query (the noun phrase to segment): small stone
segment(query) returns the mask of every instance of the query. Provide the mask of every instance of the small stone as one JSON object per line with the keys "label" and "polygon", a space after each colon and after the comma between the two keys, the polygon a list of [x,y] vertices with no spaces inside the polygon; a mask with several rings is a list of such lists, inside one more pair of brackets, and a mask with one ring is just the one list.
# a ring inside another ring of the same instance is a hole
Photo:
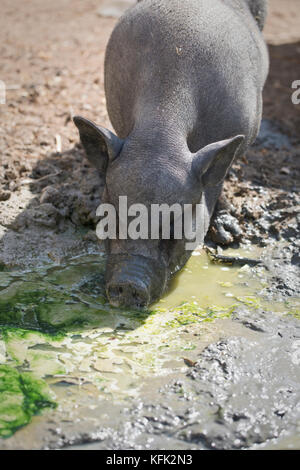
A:
{"label": "small stone", "polygon": [[7,169],[5,172],[5,179],[10,180],[8,181],[15,180],[17,177],[16,172],[12,169]]}
{"label": "small stone", "polygon": [[0,190],[0,201],[5,201],[9,199],[11,195],[11,192],[10,191]]}

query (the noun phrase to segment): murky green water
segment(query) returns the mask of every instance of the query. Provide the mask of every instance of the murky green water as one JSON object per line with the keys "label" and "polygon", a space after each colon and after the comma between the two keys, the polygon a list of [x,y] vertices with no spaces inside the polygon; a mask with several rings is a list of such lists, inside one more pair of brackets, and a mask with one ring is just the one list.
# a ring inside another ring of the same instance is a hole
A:
{"label": "murky green water", "polygon": [[[247,265],[242,268],[229,267],[210,263],[205,253],[195,253],[181,273],[175,278],[167,295],[147,311],[142,312],[118,309],[109,306],[104,295],[104,257],[92,255],[71,260],[65,265],[45,267],[26,272],[0,272],[0,437],[8,437],[19,427],[28,423],[34,414],[57,403],[63,409],[71,408],[76,401],[78,407],[89,398],[93,403],[107,397],[116,400],[129,400],[137,395],[145,377],[167,375],[185,366],[185,362],[195,360],[199,351],[213,340],[222,326],[216,320],[229,318],[236,305],[243,304],[255,309],[263,302],[257,294],[266,284],[266,274],[263,268],[250,269]],[[279,305],[276,310],[287,313],[295,306]],[[23,385],[24,380],[31,384],[31,391],[35,391],[35,399]],[[245,253],[248,257],[254,254]]]}

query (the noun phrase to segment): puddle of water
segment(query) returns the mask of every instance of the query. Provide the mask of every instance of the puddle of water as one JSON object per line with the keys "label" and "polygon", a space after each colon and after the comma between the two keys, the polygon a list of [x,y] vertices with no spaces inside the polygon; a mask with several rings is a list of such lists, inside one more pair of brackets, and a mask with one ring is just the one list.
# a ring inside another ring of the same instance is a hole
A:
{"label": "puddle of water", "polygon": [[[193,361],[202,349],[222,333],[222,321],[218,327],[215,320],[228,318],[237,304],[243,304],[256,309],[261,301],[256,293],[266,284],[264,268],[230,267],[210,263],[206,253],[195,253],[181,272],[176,276],[167,294],[148,311],[141,312],[112,308],[106,301],[104,292],[105,257],[92,255],[73,259],[63,266],[47,266],[28,272],[0,272],[0,364],[4,365],[3,374],[13,370],[34,380],[43,381],[45,388],[65,412],[71,412],[75,402],[78,406],[85,405],[88,399],[92,406],[101,399],[128,400],[137,396],[146,377],[167,375],[184,368],[186,359]],[[11,418],[2,406],[0,410],[0,422],[4,428]],[[4,386],[0,390],[0,403],[7,392]],[[39,410],[33,407],[33,414]],[[30,422],[31,414],[26,422]],[[251,256],[246,252],[244,256]]]}
{"label": "puddle of water", "polygon": [[[247,265],[241,268],[211,263],[207,255],[198,251],[195,251],[183,270],[178,274],[172,282],[168,293],[162,298],[158,304],[168,308],[174,307],[185,301],[195,303],[204,308],[215,306],[230,307],[238,297],[246,296],[262,287],[259,276],[251,276],[253,271]],[[252,252],[239,250],[239,255],[247,257],[253,256]],[[236,250],[225,252],[229,256],[237,256]],[[256,270],[256,273],[262,272],[262,270]]]}

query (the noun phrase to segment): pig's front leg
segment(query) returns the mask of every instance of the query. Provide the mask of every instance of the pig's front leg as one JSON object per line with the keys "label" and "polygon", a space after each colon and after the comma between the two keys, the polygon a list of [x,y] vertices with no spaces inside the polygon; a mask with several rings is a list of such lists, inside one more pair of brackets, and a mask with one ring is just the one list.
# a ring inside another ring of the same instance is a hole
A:
{"label": "pig's front leg", "polygon": [[210,226],[207,237],[212,241],[217,244],[224,245],[229,245],[240,240],[242,236],[242,231],[239,225],[238,219],[235,216],[235,210],[234,208],[223,194],[221,194],[216,205],[214,213],[212,217]]}

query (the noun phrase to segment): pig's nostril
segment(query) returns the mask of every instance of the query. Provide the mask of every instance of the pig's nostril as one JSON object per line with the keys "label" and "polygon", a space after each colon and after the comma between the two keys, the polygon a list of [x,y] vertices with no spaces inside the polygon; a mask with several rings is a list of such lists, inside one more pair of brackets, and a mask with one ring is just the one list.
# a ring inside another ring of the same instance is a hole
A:
{"label": "pig's nostril", "polygon": [[119,306],[142,307],[149,303],[149,294],[147,288],[143,284],[137,285],[129,282],[124,284],[123,282],[121,286],[111,283],[107,286],[107,295],[110,303],[114,306]]}

